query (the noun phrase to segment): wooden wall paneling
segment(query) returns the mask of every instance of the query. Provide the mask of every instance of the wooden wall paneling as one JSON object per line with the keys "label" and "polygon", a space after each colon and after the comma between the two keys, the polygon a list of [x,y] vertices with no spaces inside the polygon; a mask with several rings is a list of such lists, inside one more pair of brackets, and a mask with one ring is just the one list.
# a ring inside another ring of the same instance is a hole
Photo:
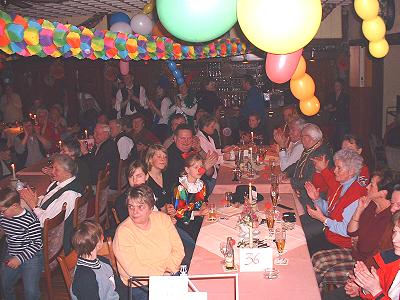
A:
{"label": "wooden wall paneling", "polygon": [[321,110],[327,102],[330,95],[333,91],[333,85],[336,78],[335,61],[330,59],[329,60],[323,59],[318,59],[313,62],[307,61],[307,72],[313,79],[315,83],[316,89],[315,93],[321,104]]}

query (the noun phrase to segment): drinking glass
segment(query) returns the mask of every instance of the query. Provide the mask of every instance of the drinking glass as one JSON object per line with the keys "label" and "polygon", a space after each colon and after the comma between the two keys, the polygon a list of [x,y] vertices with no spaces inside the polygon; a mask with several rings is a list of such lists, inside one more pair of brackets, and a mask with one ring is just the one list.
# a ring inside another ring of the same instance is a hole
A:
{"label": "drinking glass", "polygon": [[274,263],[277,265],[282,265],[287,264],[287,259],[283,258],[282,255],[283,252],[285,247],[286,233],[285,229],[280,227],[277,227],[275,231],[275,242],[278,252],[279,256],[278,257],[275,261]]}
{"label": "drinking glass", "polygon": [[223,264],[225,263],[225,259],[227,252],[227,242],[225,241],[221,241],[220,244],[220,251],[224,258],[223,259],[221,262]]}
{"label": "drinking glass", "polygon": [[276,213],[272,210],[267,210],[266,213],[266,221],[269,231],[269,237],[272,237],[274,232],[275,214]]}
{"label": "drinking glass", "polygon": [[271,200],[274,211],[276,211],[279,198],[279,185],[277,184],[271,184],[270,193]]}
{"label": "drinking glass", "polygon": [[232,206],[233,197],[233,193],[231,192],[227,192],[225,193],[226,207],[228,207]]}
{"label": "drinking glass", "polygon": [[217,218],[216,205],[212,203],[213,204],[209,204],[208,219],[209,222],[215,222]]}

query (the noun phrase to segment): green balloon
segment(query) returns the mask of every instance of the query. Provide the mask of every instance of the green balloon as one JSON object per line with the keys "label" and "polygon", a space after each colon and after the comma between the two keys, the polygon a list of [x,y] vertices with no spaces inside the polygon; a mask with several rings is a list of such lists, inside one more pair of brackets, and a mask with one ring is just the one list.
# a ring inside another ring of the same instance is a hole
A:
{"label": "green balloon", "polygon": [[158,15],[162,25],[166,28],[169,33],[182,40],[190,42],[204,42],[212,40],[219,37],[228,31],[237,21],[237,0],[157,0],[156,5]]}

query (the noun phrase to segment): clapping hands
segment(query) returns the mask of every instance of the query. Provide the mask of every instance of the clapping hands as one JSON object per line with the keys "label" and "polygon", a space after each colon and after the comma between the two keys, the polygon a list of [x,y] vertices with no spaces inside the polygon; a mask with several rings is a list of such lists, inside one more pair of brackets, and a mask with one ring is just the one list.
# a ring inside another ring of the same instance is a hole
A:
{"label": "clapping hands", "polygon": [[314,201],[318,200],[320,197],[320,193],[319,188],[317,188],[309,181],[307,181],[304,186],[306,190],[309,197]]}
{"label": "clapping hands", "polygon": [[368,292],[372,295],[375,296],[381,292],[382,288],[380,284],[379,277],[375,268],[372,266],[370,272],[368,269],[365,264],[361,261],[357,261],[355,265],[354,270],[355,277],[354,282],[363,289]]}
{"label": "clapping hands", "polygon": [[326,157],[326,155],[322,155],[322,156],[311,158],[312,162],[313,161],[316,172],[320,173],[328,167],[329,163],[329,162]]}

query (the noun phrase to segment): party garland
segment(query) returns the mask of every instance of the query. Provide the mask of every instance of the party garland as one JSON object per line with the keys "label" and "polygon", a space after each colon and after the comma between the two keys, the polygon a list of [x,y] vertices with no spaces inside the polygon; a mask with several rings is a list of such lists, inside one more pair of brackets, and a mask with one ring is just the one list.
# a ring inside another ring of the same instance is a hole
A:
{"label": "party garland", "polygon": [[92,30],[85,27],[78,27],[68,24],[63,24],[42,19],[35,20],[17,15],[13,18],[5,12],[0,10],[0,49],[8,54],[18,54],[22,56],[31,56],[36,55],[42,57],[50,56],[55,57],[74,57],[80,59],[88,58],[93,60],[97,59],[150,60],[168,59],[173,60],[225,57],[243,54],[246,52],[246,45],[236,38],[230,39],[221,39],[205,45],[188,46],[175,43],[171,38],[146,35],[118,33],[105,30]]}

